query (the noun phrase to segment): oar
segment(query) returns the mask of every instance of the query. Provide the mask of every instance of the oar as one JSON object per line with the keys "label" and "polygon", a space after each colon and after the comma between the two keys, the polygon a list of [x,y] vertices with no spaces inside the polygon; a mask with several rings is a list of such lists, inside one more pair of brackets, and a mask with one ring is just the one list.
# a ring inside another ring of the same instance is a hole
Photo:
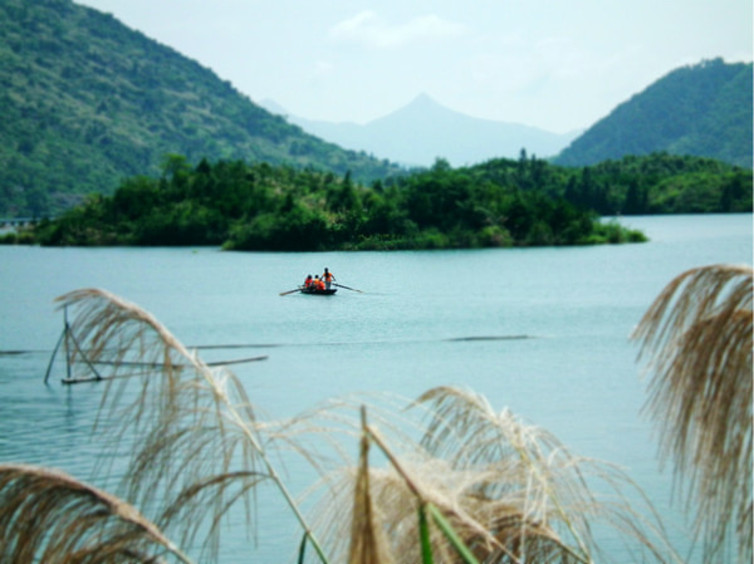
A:
{"label": "oar", "polygon": [[332,284],[335,286],[346,289],[361,293],[365,293],[363,291],[353,288],[340,284],[333,282]]}
{"label": "oar", "polygon": [[282,292],[278,295],[282,296],[294,293],[295,292],[300,291],[300,287],[289,291],[283,292]]}

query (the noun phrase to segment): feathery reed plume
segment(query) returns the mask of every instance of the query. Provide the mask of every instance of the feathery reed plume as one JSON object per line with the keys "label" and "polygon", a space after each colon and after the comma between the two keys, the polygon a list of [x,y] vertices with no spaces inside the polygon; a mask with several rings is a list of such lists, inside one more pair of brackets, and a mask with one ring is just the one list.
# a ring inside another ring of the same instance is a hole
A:
{"label": "feathery reed plume", "polygon": [[[270,481],[281,493],[322,563],[327,561],[322,548],[267,454],[268,448],[286,446],[294,449],[321,471],[327,462],[319,453],[302,446],[303,433],[318,433],[343,457],[345,452],[333,434],[363,438],[358,467],[348,466],[338,474],[349,486],[331,482],[319,515],[328,549],[335,561],[416,562],[431,551],[435,562],[458,562],[459,546],[470,548],[474,556],[484,562],[591,562],[599,549],[592,535],[592,524],[598,519],[617,527],[628,544],[637,540],[640,559],[648,554],[662,561],[676,557],[663,542],[663,531],[630,507],[621,489],[633,487],[621,472],[605,464],[572,456],[552,435],[526,425],[508,412],[495,413],[481,396],[451,388],[431,389],[412,404],[414,410],[386,414],[377,420],[391,423],[422,411],[429,414],[429,424],[393,434],[388,441],[375,426],[356,421],[352,403],[334,402],[334,408],[345,408],[345,414],[323,410],[325,425],[317,425],[312,414],[279,424],[259,423],[243,388],[231,371],[212,369],[186,348],[152,316],[136,306],[102,290],[74,291],[58,299],[77,313],[69,331],[77,346],[72,355],[86,355],[85,367],[102,366],[108,368],[99,419],[102,428],[134,450],[126,474],[126,499],[155,513],[155,521],[163,530],[176,530],[185,544],[206,533],[201,561],[217,558],[221,518],[240,500],[245,503],[247,523],[253,527],[250,508],[257,484]],[[369,467],[367,456],[369,442],[378,444],[388,463],[385,468]],[[602,501],[586,486],[598,478],[610,487],[611,500]],[[440,527],[428,528],[418,516],[429,517]],[[140,378],[118,378],[133,374],[138,365]]]}
{"label": "feathery reed plume", "polygon": [[[437,489],[426,489],[428,483],[417,479],[395,455],[389,447],[379,431],[364,422],[364,431],[367,438],[376,443],[387,458],[392,468],[398,475],[406,487],[414,497],[418,506],[418,540],[423,562],[430,564],[434,562],[434,553],[439,552],[444,560],[455,561],[454,555],[468,564],[477,564],[477,560],[463,540],[468,537],[467,531],[471,531],[473,537],[482,537],[486,544],[495,544],[495,540],[473,516],[457,506],[446,505],[447,498],[437,495]],[[431,519],[439,528],[442,534],[435,533],[434,538],[429,525]],[[458,531],[463,531],[460,535]]]}
{"label": "feathery reed plume", "polygon": [[[428,406],[430,418],[421,444],[432,455],[444,459],[454,472],[484,472],[467,495],[484,509],[495,508],[481,520],[505,551],[484,553],[484,558],[494,557],[506,561],[592,561],[597,553],[608,559],[592,534],[593,526],[598,523],[614,527],[628,550],[636,550],[662,561],[678,558],[669,544],[649,502],[625,474],[607,463],[572,455],[553,435],[540,428],[527,425],[507,410],[495,412],[484,397],[472,392],[449,387],[438,387],[425,392],[414,404]],[[474,539],[468,539],[468,546],[478,546]],[[634,507],[642,501],[641,513]]]}
{"label": "feathery reed plume", "polygon": [[[392,460],[388,468],[368,467],[363,446],[375,440],[374,429],[369,429],[362,438],[359,466],[342,468],[331,476],[331,486],[322,497],[316,509],[318,517],[317,523],[323,530],[321,535],[335,561],[390,563],[428,562],[422,558],[421,523],[418,518],[420,509],[429,505],[441,507],[441,512],[451,515],[452,527],[474,530],[482,537],[485,533],[472,518],[453,505],[456,496],[452,492],[461,487],[458,474],[445,474],[441,461],[428,460],[421,464],[406,457]],[[434,562],[453,562],[459,554],[438,528],[432,528],[429,541],[431,551],[435,556]],[[380,450],[390,452],[380,438]]]}
{"label": "feathery reed plume", "polygon": [[[268,444],[242,385],[230,371],[210,368],[195,354],[188,350],[147,311],[99,288],[73,291],[57,299],[76,314],[69,330],[80,346],[76,354],[87,354],[87,364],[108,367],[98,423],[117,436],[114,444],[128,444],[128,439],[138,435],[124,480],[127,500],[156,513],[154,521],[165,530],[176,530],[183,544],[191,543],[197,535],[206,534],[201,561],[217,559],[221,520],[238,501],[244,503],[247,525],[253,527],[251,506],[255,487],[262,482],[273,482],[300,523],[321,560],[326,561],[324,554],[267,453]],[[138,364],[140,378],[119,378],[133,373]]]}
{"label": "feathery reed plume", "polygon": [[132,506],[114,496],[78,481],[59,471],[23,465],[2,464],[0,468],[0,537],[2,541],[2,562],[82,563],[165,562],[164,558],[171,555],[180,562],[192,562],[163,535],[157,527],[146,519]]}
{"label": "feathery reed plume", "polygon": [[645,408],[660,432],[660,450],[663,463],[672,458],[679,485],[688,503],[696,505],[695,525],[705,541],[705,561],[716,562],[734,525],[740,561],[752,561],[752,294],[754,286],[751,267],[713,264],[681,273],[666,286],[644,315],[632,336],[641,346],[639,358],[648,357],[647,370],[652,376],[648,388],[649,398]]}
{"label": "feathery reed plume", "polygon": [[353,500],[351,539],[348,562],[352,564],[389,564],[392,560],[389,555],[383,529],[377,522],[373,513],[373,507],[369,482],[369,454],[370,442],[368,433],[366,429],[366,409],[362,407],[362,424],[364,428],[360,441],[359,462],[355,480]]}
{"label": "feathery reed plume", "polygon": [[[670,547],[648,501],[623,473],[608,465],[570,455],[556,439],[544,431],[526,425],[506,411],[495,414],[481,396],[451,388],[436,388],[424,394],[403,414],[428,415],[428,424],[414,418],[411,433],[386,436],[371,424],[366,427],[367,439],[377,445],[387,463],[367,468],[362,443],[359,466],[347,466],[332,474],[330,486],[316,508],[321,535],[335,561],[345,561],[351,549],[369,544],[377,531],[388,545],[378,561],[410,563],[422,561],[420,508],[436,526],[444,520],[479,562],[592,562],[601,549],[591,532],[594,525],[607,524],[616,528],[617,539],[640,558],[665,562],[679,560]],[[438,526],[431,527],[430,541],[434,562],[461,562],[460,550]],[[610,488],[605,496],[592,493],[587,484]],[[371,525],[365,519],[371,513]]]}

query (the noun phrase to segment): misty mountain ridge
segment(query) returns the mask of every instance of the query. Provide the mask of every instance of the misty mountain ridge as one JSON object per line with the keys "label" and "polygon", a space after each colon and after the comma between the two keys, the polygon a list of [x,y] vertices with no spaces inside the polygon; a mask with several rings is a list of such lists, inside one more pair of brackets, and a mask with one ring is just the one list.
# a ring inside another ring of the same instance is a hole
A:
{"label": "misty mountain ridge", "polygon": [[[234,160],[328,171],[367,183],[407,173],[398,163],[430,167],[438,157],[456,166],[481,163],[496,158],[518,158],[522,149],[541,159],[555,156],[558,164],[580,166],[632,154],[639,155],[663,151],[709,157],[751,168],[752,148],[752,63],[728,65],[719,59],[672,71],[579,136],[555,134],[524,125],[473,118],[445,107],[423,94],[401,109],[363,125],[348,123],[335,124],[273,115],[204,66],[122,24],[111,15],[64,0],[3,0],[0,4],[0,97],[4,115],[0,126],[0,216],[39,216],[70,207],[89,193],[110,194],[127,177],[167,174],[166,155],[183,155],[187,167],[202,161]],[[174,169],[181,162],[167,159]]]}
{"label": "misty mountain ridge", "polygon": [[554,157],[579,135],[579,131],[560,134],[521,124],[476,118],[443,106],[426,93],[422,93],[405,106],[389,114],[362,125],[351,122],[334,122],[309,119],[289,114],[283,107],[271,100],[263,100],[260,105],[273,113],[281,115],[291,123],[318,137],[348,149],[367,152],[406,166],[431,166],[437,158],[444,158],[454,167],[475,164],[499,157],[517,158],[522,149],[541,158]]}

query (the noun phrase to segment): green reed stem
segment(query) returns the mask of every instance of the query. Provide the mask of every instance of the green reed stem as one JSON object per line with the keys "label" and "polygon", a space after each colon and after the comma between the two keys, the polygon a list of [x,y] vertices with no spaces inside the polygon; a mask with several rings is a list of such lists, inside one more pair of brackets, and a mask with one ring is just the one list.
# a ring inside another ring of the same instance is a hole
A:
{"label": "green reed stem", "polygon": [[449,522],[439,509],[431,503],[427,503],[426,506],[435,523],[440,527],[446,538],[453,546],[467,564],[479,564],[477,560]]}
{"label": "green reed stem", "polygon": [[[448,540],[467,564],[480,564],[438,508],[425,499],[416,483],[408,474],[380,436],[372,427],[366,424],[365,408],[362,406],[362,425],[364,430],[385,455],[408,487],[414,494],[420,502],[419,516],[420,532],[423,560],[427,564],[433,563],[431,549],[429,549],[429,556],[430,560],[426,560],[427,555],[424,543],[429,543],[429,529],[426,517],[424,513],[424,506],[429,511],[433,519]],[[424,524],[421,523],[424,518]]]}
{"label": "green reed stem", "polygon": [[422,555],[422,564],[434,564],[431,545],[429,525],[426,513],[426,505],[420,504],[418,511],[419,517],[419,527]]}

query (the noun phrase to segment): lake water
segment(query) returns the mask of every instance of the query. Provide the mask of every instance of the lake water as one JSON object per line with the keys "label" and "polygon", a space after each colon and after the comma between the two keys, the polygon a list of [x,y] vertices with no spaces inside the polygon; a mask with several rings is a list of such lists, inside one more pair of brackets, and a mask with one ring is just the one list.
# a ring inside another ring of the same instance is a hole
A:
{"label": "lake water", "polygon": [[[251,348],[207,351],[206,360],[269,354],[267,361],[234,366],[252,401],[270,418],[290,417],[330,398],[361,392],[392,392],[411,398],[436,385],[458,385],[482,393],[497,410],[507,407],[527,421],[550,430],[575,453],[618,463],[651,497],[660,510],[670,516],[675,542],[685,551],[684,531],[676,529],[680,510],[668,510],[672,480],[669,471],[659,472],[656,446],[649,423],[639,414],[646,397],[635,345],[627,337],[655,297],[672,278],[688,268],[716,263],[752,264],[752,218],[751,214],[621,218],[622,223],[643,230],[652,240],[645,244],[593,247],[410,252],[318,253],[230,253],[211,248],[100,249],[0,247],[0,447],[0,460],[61,467],[79,479],[89,480],[99,448],[91,433],[101,385],[61,386],[65,368],[56,362],[50,387],[42,384],[49,357],[62,329],[62,316],[52,303],[55,297],[76,288],[104,288],[148,310],[186,345],[247,345]],[[300,537],[285,511],[260,506],[263,532],[258,545],[234,529],[223,539],[221,562],[289,562]],[[308,273],[319,274],[326,265],[341,283],[365,293],[340,289],[333,298],[278,294],[296,287]]]}

